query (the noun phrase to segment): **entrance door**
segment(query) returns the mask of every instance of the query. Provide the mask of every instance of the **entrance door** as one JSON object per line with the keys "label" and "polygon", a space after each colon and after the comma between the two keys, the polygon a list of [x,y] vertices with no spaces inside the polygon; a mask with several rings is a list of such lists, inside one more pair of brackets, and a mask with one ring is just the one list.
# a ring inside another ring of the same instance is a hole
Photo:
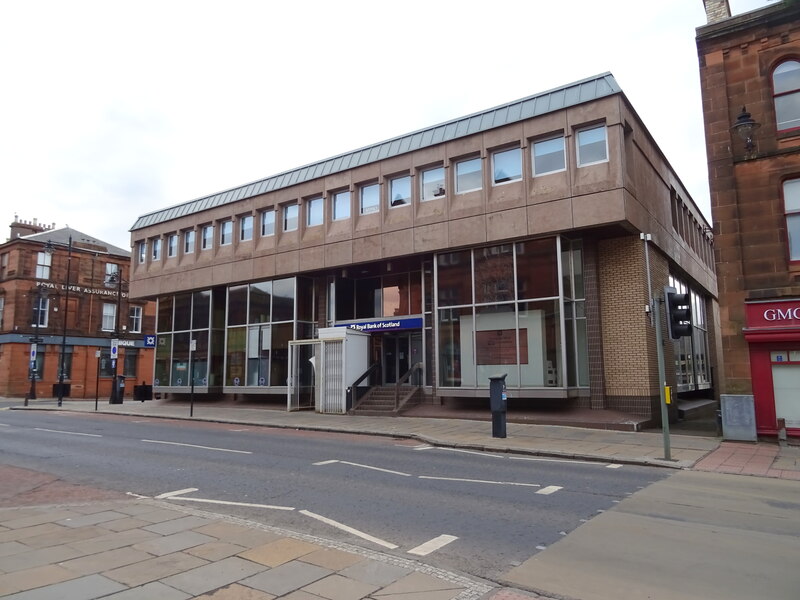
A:
{"label": "entrance door", "polygon": [[[422,337],[420,332],[410,332],[408,333],[387,333],[383,335],[382,345],[383,351],[383,362],[384,384],[394,384],[417,362],[422,362]],[[422,376],[416,372],[411,380],[406,383],[417,385],[417,379]]]}
{"label": "entrance door", "polygon": [[800,428],[800,365],[796,364],[777,365],[773,363],[772,370],[776,418],[783,418],[787,428]]}

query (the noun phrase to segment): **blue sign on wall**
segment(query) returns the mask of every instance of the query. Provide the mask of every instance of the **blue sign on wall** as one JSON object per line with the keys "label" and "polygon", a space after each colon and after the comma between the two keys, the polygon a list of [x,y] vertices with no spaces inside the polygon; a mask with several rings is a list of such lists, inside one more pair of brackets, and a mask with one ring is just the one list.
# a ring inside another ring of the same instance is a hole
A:
{"label": "blue sign on wall", "polygon": [[154,335],[146,335],[144,338],[144,346],[147,347],[152,347],[152,348],[156,347],[156,336]]}
{"label": "blue sign on wall", "polygon": [[423,318],[409,318],[407,319],[387,319],[357,322],[358,323],[350,323],[339,325],[368,333],[374,332],[393,331],[399,330],[420,329],[423,325]]}

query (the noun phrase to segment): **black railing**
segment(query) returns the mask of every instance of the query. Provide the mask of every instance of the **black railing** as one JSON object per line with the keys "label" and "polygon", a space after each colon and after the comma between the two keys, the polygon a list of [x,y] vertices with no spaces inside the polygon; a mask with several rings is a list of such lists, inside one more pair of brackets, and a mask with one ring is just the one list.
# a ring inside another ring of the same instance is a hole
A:
{"label": "black railing", "polygon": [[[394,405],[394,409],[396,412],[400,408],[399,404],[400,390],[400,386],[410,379],[410,378],[415,371],[422,369],[422,362],[416,362],[395,384]],[[416,387],[421,387],[421,384],[417,384]]]}
{"label": "black railing", "polygon": [[367,370],[348,387],[346,391],[346,409],[349,410],[355,408],[363,395],[369,390],[369,387],[365,387],[359,388],[358,386],[371,375],[381,370],[381,362],[375,362]]}

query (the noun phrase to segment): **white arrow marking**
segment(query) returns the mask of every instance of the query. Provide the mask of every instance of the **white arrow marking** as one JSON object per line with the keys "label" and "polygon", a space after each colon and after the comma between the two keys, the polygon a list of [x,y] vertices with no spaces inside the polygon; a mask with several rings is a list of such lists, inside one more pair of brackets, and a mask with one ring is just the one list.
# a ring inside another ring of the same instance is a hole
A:
{"label": "white arrow marking", "polygon": [[214,447],[210,447],[206,446],[183,443],[173,442],[167,441],[149,440],[145,439],[141,442],[181,446],[188,447],[210,450],[220,451],[234,453],[248,454],[252,454],[252,452]]}
{"label": "white arrow marking", "polygon": [[236,506],[258,508],[271,509],[275,510],[292,511],[296,509],[294,507],[290,507],[271,505],[252,503],[246,503],[230,501],[217,500],[191,497],[175,497],[170,499],[203,503],[222,505]]}
{"label": "white arrow marking", "polygon": [[306,510],[301,510],[300,513],[352,534],[356,536],[389,549],[396,549],[398,546],[365,533],[343,524],[323,516],[311,512]]}
{"label": "white arrow marking", "polygon": [[336,463],[340,462],[338,460],[334,459],[335,460],[330,460],[313,463],[313,466],[322,466]]}
{"label": "white arrow marking", "polygon": [[420,556],[425,556],[433,552],[458,539],[458,537],[450,535],[443,534],[408,551],[408,553]]}
{"label": "white arrow marking", "polygon": [[391,470],[381,468],[347,461],[335,461],[343,464],[372,470],[408,477],[412,476],[407,473]]}
{"label": "white arrow marking", "polygon": [[165,493],[155,496],[156,499],[165,499],[180,495],[181,495],[198,491],[198,488],[187,488],[179,490]]}
{"label": "white arrow marking", "polygon": [[560,486],[547,486],[534,493],[544,495],[549,495],[554,493],[562,489],[562,487]]}

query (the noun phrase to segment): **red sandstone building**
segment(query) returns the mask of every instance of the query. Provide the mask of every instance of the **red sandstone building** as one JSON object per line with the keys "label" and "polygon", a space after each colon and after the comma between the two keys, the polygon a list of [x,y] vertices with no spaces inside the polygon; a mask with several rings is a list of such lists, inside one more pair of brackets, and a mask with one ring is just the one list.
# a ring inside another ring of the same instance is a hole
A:
{"label": "red sandstone building", "polygon": [[781,435],[800,436],[800,4],[779,2],[758,10],[731,17],[728,0],[705,0],[708,24],[696,29],[706,133],[721,321],[723,368],[720,380],[723,403],[726,397],[742,397],[753,402],[758,434]]}
{"label": "red sandstone building", "polygon": [[[0,397],[30,397],[34,392],[37,398],[57,396],[61,369],[63,364],[63,397],[68,398],[109,398],[115,373],[128,379],[123,397],[131,398],[134,383],[152,382],[153,349],[146,347],[146,334],[154,330],[155,304],[142,301],[129,301],[127,290],[130,253],[68,227],[59,229],[17,220],[11,226],[11,238],[0,246]],[[118,339],[116,371],[111,359],[112,339]]]}

